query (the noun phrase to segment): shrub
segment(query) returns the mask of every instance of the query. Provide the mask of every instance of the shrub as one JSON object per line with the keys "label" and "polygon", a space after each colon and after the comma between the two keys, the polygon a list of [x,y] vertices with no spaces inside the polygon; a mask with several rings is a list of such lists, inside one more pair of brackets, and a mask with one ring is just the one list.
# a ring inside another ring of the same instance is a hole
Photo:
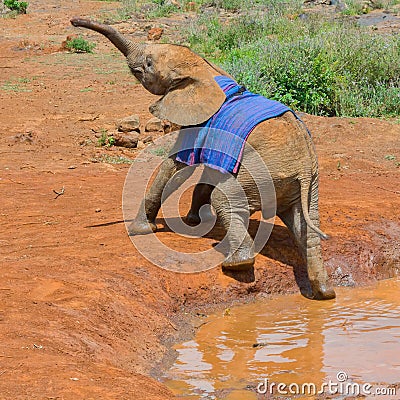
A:
{"label": "shrub", "polygon": [[98,140],[98,145],[101,146],[110,147],[114,145],[115,143],[115,138],[112,136],[108,134],[107,130],[102,129],[104,130],[101,131],[101,135]]}
{"label": "shrub", "polygon": [[77,37],[79,38],[74,38],[67,40],[66,44],[66,48],[71,51],[79,53],[92,53],[96,45],[87,41],[81,37]]}
{"label": "shrub", "polygon": [[26,14],[27,9],[28,5],[28,2],[15,0],[4,0],[4,5],[8,8],[13,11],[15,11],[19,14]]}
{"label": "shrub", "polygon": [[400,36],[393,34],[381,35],[356,25],[351,21],[327,19],[320,15],[316,17],[309,16],[302,18],[291,15],[287,16],[282,8],[276,7],[269,12],[257,15],[253,12],[245,17],[241,17],[227,24],[223,23],[215,16],[211,19],[205,20],[200,18],[197,25],[193,24],[186,33],[192,48],[202,54],[209,56],[249,89],[264,96],[281,101],[297,110],[319,115],[358,116],[380,117],[400,115]]}

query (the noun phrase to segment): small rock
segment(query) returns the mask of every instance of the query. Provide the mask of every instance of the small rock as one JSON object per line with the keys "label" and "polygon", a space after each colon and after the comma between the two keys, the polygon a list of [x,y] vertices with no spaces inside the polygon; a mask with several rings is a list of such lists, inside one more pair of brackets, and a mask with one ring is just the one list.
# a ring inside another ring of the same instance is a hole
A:
{"label": "small rock", "polygon": [[145,136],[142,140],[142,142],[146,144],[146,143],[150,143],[153,142],[153,136],[149,135],[147,136]]}
{"label": "small rock", "polygon": [[259,343],[255,343],[251,346],[254,348],[263,347],[268,345],[267,343],[263,342]]}
{"label": "small rock", "polygon": [[179,131],[181,128],[182,127],[178,125],[171,122],[167,120],[163,120],[164,133],[169,133]]}
{"label": "small rock", "polygon": [[34,136],[32,132],[26,132],[28,133],[24,133],[18,134],[12,137],[12,140],[16,143],[22,143],[33,144],[34,142]]}
{"label": "small rock", "polygon": [[157,131],[159,132],[164,131],[164,126],[163,121],[155,117],[153,118],[152,118],[146,123],[145,130],[147,132],[153,132]]}
{"label": "small rock", "polygon": [[118,127],[118,131],[123,132],[131,132],[135,131],[139,132],[140,130],[140,121],[139,116],[135,115],[130,115],[132,116],[126,117],[124,118],[119,121],[117,127]]}
{"label": "small rock", "polygon": [[78,168],[74,165],[72,165],[68,167],[68,169],[72,169],[70,170],[75,169]]}
{"label": "small rock", "polygon": [[136,148],[137,146],[140,134],[137,132],[126,132],[124,133],[115,133],[112,135],[114,139],[114,145],[117,146],[129,148]]}
{"label": "small rock", "polygon": [[149,41],[150,40],[155,41],[160,39],[162,35],[164,30],[161,28],[153,28],[149,30],[148,33],[147,37]]}
{"label": "small rock", "polygon": [[0,5],[0,15],[6,14],[12,11],[2,3],[4,2],[1,2]]}
{"label": "small rock", "polygon": [[146,145],[143,141],[139,140],[137,144],[137,149],[143,149],[147,146]]}
{"label": "small rock", "polygon": [[304,3],[304,4],[309,5],[309,4],[318,5],[331,5],[331,0],[305,0]]}
{"label": "small rock", "polygon": [[96,208],[95,211],[97,213],[101,212],[101,209],[100,208]]}

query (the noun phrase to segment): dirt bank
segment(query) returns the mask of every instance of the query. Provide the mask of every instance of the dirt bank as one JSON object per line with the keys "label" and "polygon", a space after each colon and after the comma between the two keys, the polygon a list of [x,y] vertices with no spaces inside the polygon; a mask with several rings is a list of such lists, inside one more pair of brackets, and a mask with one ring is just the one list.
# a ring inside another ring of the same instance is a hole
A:
{"label": "dirt bank", "polygon": [[[116,399],[167,399],[173,397],[167,388],[148,376],[151,369],[161,361],[166,351],[166,338],[184,334],[186,329],[177,316],[195,309],[202,311],[215,304],[297,291],[304,282],[304,266],[284,226],[276,226],[268,245],[256,261],[254,280],[243,277],[236,279],[226,276],[218,269],[194,275],[176,275],[153,266],[136,251],[126,234],[121,209],[122,189],[129,165],[114,163],[118,156],[134,158],[137,150],[97,147],[95,132],[113,128],[119,118],[136,113],[146,122],[151,116],[147,108],[153,97],[136,84],[124,64],[123,58],[97,34],[85,33],[86,37],[97,43],[96,53],[92,55],[60,52],[59,47],[66,36],[75,32],[68,22],[72,15],[98,15],[116,7],[116,3],[77,1],[48,2],[39,0],[30,2],[29,14],[13,19],[0,19],[0,113],[1,117],[0,138],[0,263],[0,398],[9,399]],[[324,256],[330,275],[336,284],[360,285],[393,275],[400,266],[399,168],[392,156],[400,160],[400,125],[393,122],[365,119],[304,117],[314,135],[321,166],[321,224],[331,239],[323,244]],[[184,249],[194,245],[168,232],[161,232],[159,236]],[[53,190],[60,192],[64,187],[64,194],[57,197]]]}

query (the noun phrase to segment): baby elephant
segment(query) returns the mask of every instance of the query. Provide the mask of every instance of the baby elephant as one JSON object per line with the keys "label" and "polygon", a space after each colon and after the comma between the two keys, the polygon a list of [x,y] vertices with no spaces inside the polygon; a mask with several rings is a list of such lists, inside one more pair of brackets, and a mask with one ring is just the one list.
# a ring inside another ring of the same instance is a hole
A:
{"label": "baby elephant", "polygon": [[[168,44],[151,44],[131,42],[110,26],[79,18],[74,18],[70,21],[74,26],[88,28],[103,34],[126,56],[127,62],[133,74],[150,93],[162,96],[150,108],[151,113],[161,119],[166,119],[182,127],[198,126],[200,133],[195,136],[195,142],[209,126],[223,129],[225,122],[219,123],[219,116],[225,113],[229,117],[226,121],[242,134],[244,146],[236,146],[238,160],[214,167],[210,159],[204,160],[204,151],[193,158],[193,152],[179,152],[165,160],[144,199],[138,215],[129,227],[130,235],[145,234],[156,230],[155,219],[160,208],[163,190],[173,175],[187,165],[199,162],[206,165],[205,175],[215,176],[214,170],[223,170],[232,173],[223,173],[210,184],[198,184],[194,191],[191,209],[187,219],[193,223],[199,223],[199,210],[205,203],[210,203],[216,212],[218,220],[227,231],[229,246],[234,250],[229,252],[223,263],[224,268],[236,270],[245,269],[254,264],[255,253],[253,240],[247,232],[247,225],[250,214],[261,209],[262,200],[255,186],[255,179],[243,165],[249,165],[251,170],[262,179],[264,163],[275,188],[276,202],[276,213],[291,231],[307,263],[307,269],[312,291],[308,296],[314,299],[333,299],[335,295],[322,260],[320,240],[327,237],[319,228],[318,197],[318,166],[316,154],[308,130],[292,111],[280,104],[253,94],[236,84],[227,73],[194,53],[186,47]],[[220,146],[231,145],[230,141],[223,142],[219,136],[213,136]],[[271,102],[272,112],[266,111],[267,102]],[[239,111],[235,108],[240,102]],[[260,117],[254,118],[258,112]]]}

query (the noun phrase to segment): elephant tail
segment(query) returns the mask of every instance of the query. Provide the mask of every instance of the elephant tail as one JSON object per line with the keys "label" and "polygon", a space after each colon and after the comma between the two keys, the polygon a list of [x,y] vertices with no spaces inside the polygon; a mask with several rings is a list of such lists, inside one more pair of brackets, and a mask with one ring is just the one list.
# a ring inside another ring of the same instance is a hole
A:
{"label": "elephant tail", "polygon": [[317,227],[315,226],[310,217],[308,209],[309,207],[309,196],[311,183],[311,179],[300,178],[299,181],[300,185],[301,199],[301,204],[304,218],[308,227],[315,231],[321,238],[326,240],[330,237]]}

